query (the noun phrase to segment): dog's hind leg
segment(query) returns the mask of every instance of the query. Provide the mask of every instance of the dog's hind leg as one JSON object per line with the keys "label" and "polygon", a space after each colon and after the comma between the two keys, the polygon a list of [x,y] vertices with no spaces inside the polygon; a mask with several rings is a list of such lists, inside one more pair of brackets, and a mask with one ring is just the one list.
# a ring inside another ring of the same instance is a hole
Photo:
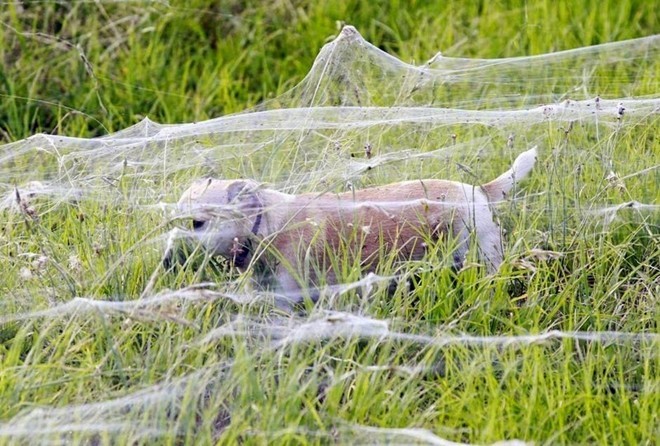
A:
{"label": "dog's hind leg", "polygon": [[503,250],[501,232],[501,228],[492,220],[479,222],[476,229],[476,234],[478,245],[478,250],[481,261],[485,263],[489,274],[495,274],[503,261]]}

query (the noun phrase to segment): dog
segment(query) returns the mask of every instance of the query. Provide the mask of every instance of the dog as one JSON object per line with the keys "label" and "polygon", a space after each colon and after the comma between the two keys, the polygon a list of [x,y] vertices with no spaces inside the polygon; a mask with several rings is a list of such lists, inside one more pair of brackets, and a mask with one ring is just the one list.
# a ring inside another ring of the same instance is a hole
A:
{"label": "dog", "polygon": [[[510,190],[532,170],[536,160],[536,147],[519,155],[509,170],[488,183],[478,186],[447,180],[414,180],[340,193],[309,193],[293,195],[266,188],[251,179],[228,180],[206,179],[196,181],[182,194],[177,207],[183,215],[192,216],[192,236],[209,255],[222,257],[241,272],[252,269],[254,280],[259,287],[292,296],[300,296],[306,287],[319,287],[323,281],[328,285],[336,284],[339,264],[347,261],[367,272],[374,272],[383,256],[393,255],[397,260],[420,260],[427,251],[430,243],[454,241],[452,265],[460,268],[469,248],[470,236],[477,246],[479,257],[490,273],[496,272],[503,260],[501,229],[494,220],[491,205],[505,198]],[[164,257],[165,266],[169,268],[177,252],[169,247]]]}

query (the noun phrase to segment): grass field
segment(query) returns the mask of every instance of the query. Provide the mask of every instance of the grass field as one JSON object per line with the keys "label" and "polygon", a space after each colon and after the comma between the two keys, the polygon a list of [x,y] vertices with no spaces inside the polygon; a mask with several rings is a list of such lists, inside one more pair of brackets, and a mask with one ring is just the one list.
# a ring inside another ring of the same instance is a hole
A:
{"label": "grass field", "polygon": [[[0,444],[327,444],[434,444],[515,442],[542,444],[657,444],[660,439],[660,146],[659,133],[660,51],[657,39],[546,58],[507,59],[494,64],[437,57],[421,71],[381,54],[378,48],[408,64],[423,65],[439,51],[446,57],[477,59],[525,57],[650,36],[660,31],[659,8],[653,1],[418,2],[174,1],[0,2],[0,329]],[[421,261],[398,263],[385,253],[377,277],[415,276],[412,291],[403,282],[390,294],[387,281],[366,282],[347,251],[334,252],[344,287],[294,315],[272,307],[268,296],[251,291],[244,276],[220,268],[200,253],[177,272],[165,273],[160,266],[168,231],[181,223],[172,217],[171,206],[195,176],[251,177],[288,192],[341,190],[408,179],[449,178],[472,183],[487,181],[508,168],[516,154],[536,144],[539,148],[538,166],[511,199],[497,206],[507,237],[507,259],[498,273],[489,277],[473,256],[459,273],[447,268],[447,247],[437,246]],[[345,24],[353,25],[374,48],[354,37],[334,41]],[[603,119],[570,111],[602,104]],[[109,139],[92,139],[135,126]],[[157,124],[198,123],[190,126],[161,127]]]}

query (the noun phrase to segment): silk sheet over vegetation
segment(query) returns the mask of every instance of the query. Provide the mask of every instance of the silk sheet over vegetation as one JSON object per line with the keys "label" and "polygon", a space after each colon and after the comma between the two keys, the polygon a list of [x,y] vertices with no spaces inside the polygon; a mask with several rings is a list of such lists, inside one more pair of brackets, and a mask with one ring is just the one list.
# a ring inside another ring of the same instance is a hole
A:
{"label": "silk sheet over vegetation", "polygon": [[[173,125],[144,120],[124,130],[93,139],[39,134],[0,147],[0,259],[2,263],[0,317],[0,437],[4,443],[62,443],[88,441],[94,444],[235,441],[462,443],[528,442],[638,442],[657,438],[660,406],[658,308],[660,289],[659,211],[660,179],[659,111],[660,37],[655,36],[535,56],[484,60],[436,56],[422,65],[409,65],[369,44],[350,25],[321,50],[306,77],[295,88],[248,111],[201,122]],[[505,170],[519,152],[538,146],[537,168],[526,181],[495,209],[506,231],[506,261],[498,274],[489,277],[474,258],[455,274],[439,249],[421,261],[387,265],[368,277],[349,264],[342,272],[342,284],[324,289],[319,304],[294,313],[279,310],[272,295],[249,288],[249,274],[236,274],[199,252],[181,269],[166,274],[160,263],[165,247],[190,229],[174,205],[179,194],[197,177],[253,178],[284,192],[333,192],[420,178],[447,178],[474,184],[486,182]],[[388,289],[392,279],[401,280],[393,293]]]}

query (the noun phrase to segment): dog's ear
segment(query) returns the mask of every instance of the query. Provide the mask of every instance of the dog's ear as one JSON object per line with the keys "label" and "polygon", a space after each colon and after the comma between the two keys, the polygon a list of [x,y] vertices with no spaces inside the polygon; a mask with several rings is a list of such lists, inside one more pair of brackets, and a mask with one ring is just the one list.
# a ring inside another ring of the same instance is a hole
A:
{"label": "dog's ear", "polygon": [[241,203],[246,204],[250,207],[255,207],[258,203],[258,199],[256,196],[256,190],[259,186],[251,181],[237,180],[229,185],[227,188],[227,203],[230,203],[236,200]]}
{"label": "dog's ear", "polygon": [[245,181],[238,180],[230,184],[227,188],[227,202],[230,203],[238,197],[243,195],[249,192],[247,185]]}

